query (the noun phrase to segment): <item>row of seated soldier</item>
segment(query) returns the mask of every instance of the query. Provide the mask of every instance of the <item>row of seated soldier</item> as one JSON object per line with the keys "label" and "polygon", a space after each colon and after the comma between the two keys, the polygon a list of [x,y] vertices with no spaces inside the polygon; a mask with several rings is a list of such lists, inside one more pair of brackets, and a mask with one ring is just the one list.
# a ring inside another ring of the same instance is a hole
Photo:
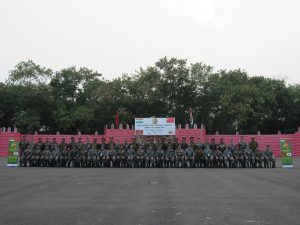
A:
{"label": "row of seated soldier", "polygon": [[73,136],[68,144],[63,138],[59,144],[54,137],[50,142],[48,138],[44,143],[40,137],[36,143],[32,140],[28,141],[25,135],[20,143],[20,166],[43,167],[110,167],[131,168],[135,167],[144,168],[213,168],[261,168],[275,168],[275,158],[269,144],[261,151],[254,137],[247,144],[243,137],[236,145],[232,140],[227,145],[222,138],[218,144],[213,137],[209,143],[207,139],[203,144],[199,139],[195,143],[192,136],[188,143],[184,137],[179,143],[177,139],[166,138],[157,141],[151,137],[149,140],[133,138],[129,144],[126,139],[122,144],[118,139],[115,143],[112,137],[107,143],[103,137],[100,143],[95,138],[92,143],[88,138],[83,143],[80,137],[76,143]]}

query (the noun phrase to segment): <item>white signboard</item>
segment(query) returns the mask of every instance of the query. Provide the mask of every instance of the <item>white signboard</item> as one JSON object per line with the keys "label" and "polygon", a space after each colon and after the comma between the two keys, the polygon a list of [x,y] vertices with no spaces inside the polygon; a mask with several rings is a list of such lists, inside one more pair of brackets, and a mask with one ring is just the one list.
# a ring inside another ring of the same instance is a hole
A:
{"label": "white signboard", "polygon": [[135,135],[175,135],[176,133],[175,120],[174,116],[169,118],[135,118]]}

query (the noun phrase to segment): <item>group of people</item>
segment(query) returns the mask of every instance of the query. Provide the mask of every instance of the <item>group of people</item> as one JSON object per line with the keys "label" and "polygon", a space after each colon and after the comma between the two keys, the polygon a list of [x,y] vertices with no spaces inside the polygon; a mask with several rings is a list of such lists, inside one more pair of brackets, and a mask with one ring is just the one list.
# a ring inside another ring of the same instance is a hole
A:
{"label": "group of people", "polygon": [[73,136],[68,144],[63,138],[59,144],[54,137],[52,141],[47,138],[44,143],[41,138],[35,143],[33,139],[30,141],[26,140],[26,136],[23,136],[20,145],[20,166],[43,167],[113,167],[130,168],[134,167],[151,168],[155,167],[162,168],[224,168],[228,167],[233,168],[254,168],[256,167],[275,168],[275,158],[269,145],[263,150],[260,149],[254,137],[252,137],[250,143],[247,143],[242,135],[238,143],[235,145],[232,139],[227,145],[222,138],[218,143],[213,137],[210,142],[207,140],[202,144],[199,139],[195,142],[193,137],[190,138],[189,142],[183,137],[180,143],[177,138],[163,138],[158,141],[152,138],[146,142],[144,138],[133,138],[129,144],[126,139],[122,144],[118,139],[115,143],[112,136],[107,143],[104,137],[99,144],[96,138],[91,143],[88,137],[84,143],[80,137],[76,143]]}

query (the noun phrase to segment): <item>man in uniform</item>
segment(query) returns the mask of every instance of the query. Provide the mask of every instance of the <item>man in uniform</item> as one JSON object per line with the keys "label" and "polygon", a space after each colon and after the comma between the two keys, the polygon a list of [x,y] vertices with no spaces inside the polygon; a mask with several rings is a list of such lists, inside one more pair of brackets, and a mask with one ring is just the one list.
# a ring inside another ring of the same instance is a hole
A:
{"label": "man in uniform", "polygon": [[98,167],[98,163],[97,154],[98,154],[96,149],[92,147],[92,144],[90,149],[88,149],[87,165],[89,167]]}
{"label": "man in uniform", "polygon": [[223,153],[225,149],[225,145],[226,145],[222,137],[220,140],[220,143],[217,145],[219,146],[219,150]]}
{"label": "man in uniform", "polygon": [[135,166],[135,162],[136,152],[134,149],[134,145],[131,144],[126,154],[127,158],[127,167],[133,167]]}
{"label": "man in uniform", "polygon": [[44,147],[44,145],[42,141],[42,138],[38,138],[38,141],[35,145],[35,149],[40,149],[38,150],[43,151]]}
{"label": "man in uniform", "polygon": [[104,137],[102,137],[100,145],[100,149],[102,149],[103,146],[103,149],[107,149],[107,146],[106,141]]}
{"label": "man in uniform", "polygon": [[214,166],[218,168],[221,168],[223,165],[222,166],[223,162],[223,156],[222,151],[221,151],[219,146],[217,146],[215,151],[214,152]]}
{"label": "man in uniform", "polygon": [[121,168],[126,167],[126,151],[124,145],[121,145],[120,148],[118,155],[119,159],[119,164]]}
{"label": "man in uniform", "polygon": [[107,156],[107,152],[104,145],[101,145],[99,152],[98,150],[98,154],[99,166],[102,167],[106,167],[105,160]]}
{"label": "man in uniform", "polygon": [[232,151],[228,148],[230,147],[226,145],[225,148],[224,152],[223,153],[223,165],[224,167],[228,167],[232,168],[233,166],[233,160],[234,162]]}
{"label": "man in uniform", "polygon": [[56,142],[56,138],[53,138],[51,143],[50,144],[50,151],[54,151],[55,149],[59,147],[58,143]]}
{"label": "man in uniform", "polygon": [[109,167],[115,167],[116,155],[116,151],[113,145],[110,145],[110,150],[109,148],[108,153],[106,159],[106,163],[108,166]]}
{"label": "man in uniform", "polygon": [[245,148],[246,150],[247,144],[244,139],[244,136],[241,136],[241,138],[238,144],[240,149],[244,152]]}
{"label": "man in uniform", "polygon": [[95,138],[93,139],[92,148],[93,148],[97,150],[99,149],[99,146],[97,142],[97,138]]}
{"label": "man in uniform", "polygon": [[48,148],[49,151],[51,151],[51,142],[50,142],[48,137],[47,136],[45,143],[44,144],[44,148]]}
{"label": "man in uniform", "polygon": [[213,152],[210,148],[210,145],[206,145],[206,147],[204,151],[204,155],[205,165],[206,168],[211,167],[213,167]]}
{"label": "man in uniform", "polygon": [[210,145],[210,149],[214,152],[215,151],[217,147],[217,143],[215,142],[215,138],[212,138],[211,141]]}
{"label": "man in uniform", "polygon": [[85,147],[85,146],[81,140],[81,138],[79,138],[77,143],[76,145],[80,155],[79,160],[80,167],[86,167],[87,165],[87,159],[88,151]]}
{"label": "man in uniform", "polygon": [[171,145],[169,145],[167,149],[166,154],[165,167],[171,167],[171,168],[175,167],[175,153]]}
{"label": "man in uniform", "polygon": [[78,142],[76,143],[76,147],[80,153],[81,152],[84,150],[85,150],[84,147],[84,143],[82,142],[82,138],[78,138]]}
{"label": "man in uniform", "polygon": [[71,150],[75,148],[76,146],[75,138],[73,137],[72,136],[69,144],[69,146]]}
{"label": "man in uniform", "polygon": [[[26,137],[24,134],[21,141],[20,140],[19,149],[19,155],[22,156],[24,151],[26,150],[29,145],[29,143],[26,139]],[[22,162],[20,160],[20,166],[22,166]]]}
{"label": "man in uniform", "polygon": [[66,146],[67,148],[67,143],[65,142],[65,138],[62,138],[62,140],[60,144],[59,145],[60,152],[61,151],[65,149]]}
{"label": "man in uniform", "polygon": [[255,151],[253,151],[255,156],[255,167],[257,167],[257,163],[261,169],[262,167],[262,163],[263,155],[259,148],[257,147]]}
{"label": "man in uniform", "polygon": [[31,161],[32,165],[30,166],[39,167],[41,163],[42,153],[41,149],[37,148],[39,149],[35,149],[33,146]]}
{"label": "man in uniform", "polygon": [[22,154],[20,158],[20,166],[28,167],[27,166],[29,162],[30,167],[31,165],[31,160],[32,152],[30,148],[29,147],[28,145],[27,148],[25,148],[22,152]]}
{"label": "man in uniform", "polygon": [[194,138],[192,137],[190,137],[190,143],[189,143],[192,149],[193,148],[195,151],[196,149],[196,143],[194,142]]}
{"label": "man in uniform", "polygon": [[181,145],[179,145],[177,149],[175,151],[176,163],[176,167],[179,168],[179,166],[184,167],[186,166],[185,155],[185,150],[181,148]]}
{"label": "man in uniform", "polygon": [[156,161],[155,159],[157,167],[161,167],[160,168],[164,167],[164,163],[165,155],[164,150],[160,147],[159,147],[156,152]]}
{"label": "man in uniform", "polygon": [[186,157],[187,165],[189,168],[193,168],[195,166],[194,161],[195,163],[194,158],[195,153],[194,149],[193,149],[191,144],[189,143],[188,147],[185,151],[186,155],[185,155]]}
{"label": "man in uniform", "polygon": [[151,167],[155,167],[155,152],[153,148],[153,145],[149,145],[149,146],[146,151],[146,167],[150,168]]}
{"label": "man in uniform", "polygon": [[266,148],[263,153],[264,167],[267,168],[265,167],[270,167],[275,168],[275,158],[273,153],[270,147],[270,145],[266,145]]}
{"label": "man in uniform", "polygon": [[78,150],[75,145],[72,146],[74,147],[70,149],[68,160],[68,167],[79,167],[79,155],[80,155]]}
{"label": "man in uniform", "polygon": [[196,167],[201,168],[202,168],[202,166],[204,163],[204,152],[202,148],[201,144],[196,144],[195,159],[195,163]]}
{"label": "man in uniform", "polygon": [[181,144],[181,148],[185,150],[188,148],[188,144],[187,144],[185,136],[184,138],[183,136]]}
{"label": "man in uniform", "polygon": [[108,149],[111,149],[111,147],[115,148],[115,144],[113,138],[114,137],[111,137],[109,138]]}
{"label": "man in uniform", "polygon": [[62,167],[66,167],[68,160],[70,148],[68,145],[63,146],[65,147],[60,151],[60,163]]}
{"label": "man in uniform", "polygon": [[142,146],[140,145],[138,148],[138,149],[136,153],[137,161],[136,160],[137,164],[137,167],[144,167],[145,163],[145,153]]}
{"label": "man in uniform", "polygon": [[50,162],[51,152],[48,148],[49,147],[45,147],[45,148],[42,153],[42,166],[44,167],[48,167],[50,166]]}
{"label": "man in uniform", "polygon": [[51,159],[51,165],[54,167],[59,167],[60,165],[60,151],[58,146],[57,145],[53,151],[52,150]]}
{"label": "man in uniform", "polygon": [[86,143],[85,141],[84,147],[87,152],[91,149],[92,149],[92,144],[90,142],[89,138],[86,138]]}
{"label": "man in uniform", "polygon": [[242,167],[244,163],[244,155],[242,151],[239,147],[239,145],[238,145],[233,152],[234,162],[234,166],[235,168],[240,167]]}
{"label": "man in uniform", "polygon": [[254,155],[252,149],[249,148],[249,145],[246,145],[246,148],[244,150],[244,161],[245,165],[243,166],[250,168],[250,167],[254,167],[255,160]]}
{"label": "man in uniform", "polygon": [[256,151],[258,147],[258,143],[256,142],[255,137],[251,137],[251,140],[249,144],[249,148],[253,150],[255,152]]}

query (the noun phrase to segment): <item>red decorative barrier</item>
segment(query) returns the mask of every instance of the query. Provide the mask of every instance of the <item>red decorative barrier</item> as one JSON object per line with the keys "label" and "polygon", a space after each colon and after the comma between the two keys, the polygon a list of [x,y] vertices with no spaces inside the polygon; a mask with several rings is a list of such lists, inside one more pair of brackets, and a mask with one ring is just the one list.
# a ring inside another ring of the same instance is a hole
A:
{"label": "red decorative barrier", "polygon": [[[71,137],[74,137],[76,142],[80,136],[85,143],[87,137],[92,142],[95,137],[99,143],[103,137],[107,140],[105,141],[108,142],[110,137],[114,137],[114,141],[120,140],[121,144],[126,139],[129,144],[134,136],[134,131],[127,129],[106,129],[103,135],[44,135],[40,134],[32,135],[26,135],[27,140],[31,140],[32,137],[36,143],[40,137],[44,142],[47,137],[51,141],[54,137],[59,144],[64,137],[67,143],[70,142]],[[269,144],[273,150],[276,157],[280,157],[280,147],[279,140],[282,138],[291,138],[292,147],[293,151],[293,156],[300,156],[300,132],[297,132],[293,134],[265,135],[243,135],[246,142],[250,142],[251,137],[255,137],[261,149],[265,148],[266,144]],[[217,143],[218,143],[222,137],[226,143],[229,143],[232,139],[236,145],[240,139],[242,135],[206,135],[206,129],[176,129],[176,136],[180,142],[183,137],[185,137],[189,143],[190,137],[193,137],[196,143],[199,137],[202,144],[207,138],[209,142],[213,138],[215,138]],[[8,146],[9,140],[12,139],[19,141],[21,134],[16,132],[0,132],[0,156],[7,156]]]}

